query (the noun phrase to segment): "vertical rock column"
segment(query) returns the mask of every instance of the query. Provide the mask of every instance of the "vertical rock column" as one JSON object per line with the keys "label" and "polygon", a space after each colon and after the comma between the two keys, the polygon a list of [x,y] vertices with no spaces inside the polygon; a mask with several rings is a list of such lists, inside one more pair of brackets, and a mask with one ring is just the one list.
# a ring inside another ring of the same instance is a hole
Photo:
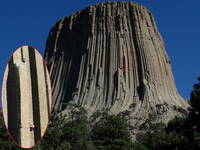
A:
{"label": "vertical rock column", "polygon": [[16,73],[16,79],[14,80],[18,80],[19,84],[19,90],[18,92],[12,94],[19,94],[20,96],[19,102],[20,104],[20,109],[19,107],[20,113],[20,145],[23,147],[29,147],[35,143],[34,136],[34,130],[30,130],[30,127],[34,125],[33,116],[33,109],[32,96],[35,96],[31,94],[32,90],[31,81],[30,67],[29,54],[28,47],[24,47],[20,50],[22,51],[16,51],[13,56],[14,65]]}
{"label": "vertical rock column", "polygon": [[27,46],[23,46],[15,51],[8,64],[5,71],[3,83],[3,95],[2,99],[4,120],[10,134],[13,138],[15,142],[19,145],[24,148],[29,148],[33,146],[40,140],[44,133],[47,127],[50,113],[51,105],[51,92],[50,81],[47,69],[42,57],[36,50],[32,48]]}
{"label": "vertical rock column", "polygon": [[164,43],[162,38],[156,27],[156,23],[151,12],[141,5],[133,2],[106,2],[90,6],[58,21],[52,28],[49,34],[46,45],[45,58],[48,63],[52,83],[53,99],[53,105],[56,110],[65,111],[62,107],[63,103],[68,102],[76,103],[80,104],[92,112],[99,110],[107,109],[116,114],[123,111],[129,110],[134,120],[145,120],[149,113],[154,113],[163,120],[166,121],[177,115],[180,115],[187,110],[188,106],[187,102],[179,95],[175,85],[169,58],[164,47]]}

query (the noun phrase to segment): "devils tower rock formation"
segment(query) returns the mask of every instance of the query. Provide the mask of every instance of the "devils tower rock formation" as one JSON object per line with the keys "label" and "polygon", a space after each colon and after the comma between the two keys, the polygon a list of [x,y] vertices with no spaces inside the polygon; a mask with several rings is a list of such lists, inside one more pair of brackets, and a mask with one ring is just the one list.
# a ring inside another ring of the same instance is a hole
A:
{"label": "devils tower rock formation", "polygon": [[53,107],[57,110],[61,111],[62,105],[65,102],[79,103],[90,111],[93,112],[97,110],[108,109],[113,113],[118,113],[127,110],[131,111],[131,115],[134,119],[131,121],[136,122],[145,121],[149,113],[155,113],[161,120],[166,121],[172,118],[176,115],[180,115],[185,112],[188,106],[187,102],[179,95],[175,86],[169,58],[164,47],[164,43],[157,29],[156,24],[152,15],[144,6],[131,2],[107,2],[90,6],[84,9],[58,21],[50,31],[46,46],[45,56],[50,72],[53,91]]}

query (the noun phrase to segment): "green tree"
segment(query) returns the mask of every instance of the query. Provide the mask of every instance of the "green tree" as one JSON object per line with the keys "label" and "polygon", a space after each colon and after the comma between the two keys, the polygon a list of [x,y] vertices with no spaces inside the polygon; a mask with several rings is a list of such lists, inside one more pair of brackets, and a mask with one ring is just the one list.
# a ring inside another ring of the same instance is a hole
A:
{"label": "green tree", "polygon": [[16,147],[11,140],[7,131],[5,127],[4,128],[4,124],[2,112],[0,112],[0,150],[11,150],[16,148]]}
{"label": "green tree", "polygon": [[191,94],[191,98],[190,102],[191,104],[191,108],[189,116],[189,121],[192,125],[193,132],[193,136],[192,140],[194,149],[200,149],[200,76],[198,79],[198,83],[194,84],[192,93]]}
{"label": "green tree", "polygon": [[91,135],[90,130],[89,123],[86,110],[79,106],[76,106],[72,109],[71,114],[71,115],[68,120],[66,124],[64,124],[63,129],[65,133],[65,134],[62,138],[66,140],[71,144],[72,150],[95,150],[95,148],[91,139]]}
{"label": "green tree", "polygon": [[[148,129],[144,132],[139,132],[141,133],[137,134],[137,141],[143,146],[149,150],[165,150],[166,148],[168,149],[170,147],[169,142],[170,144],[168,135],[165,130],[165,125],[162,123],[155,123],[148,121],[147,124]],[[152,119],[147,119],[150,120]]]}
{"label": "green tree", "polygon": [[132,145],[131,150],[148,150],[144,145],[139,142],[134,142]]}
{"label": "green tree", "polygon": [[62,117],[63,118],[58,118],[54,112],[51,116],[51,120],[48,128],[47,129],[47,130],[43,138],[40,142],[39,146],[43,147],[42,148],[42,149],[55,150],[68,150],[70,149],[70,145],[66,140],[62,141],[61,140],[62,137],[64,136],[65,132],[63,132],[62,123],[63,125],[64,118]]}
{"label": "green tree", "polygon": [[191,110],[190,117],[190,121],[191,121],[196,132],[200,132],[200,76],[198,79],[198,83],[193,86],[193,90],[191,94],[191,101],[190,99],[191,107],[192,107]]}
{"label": "green tree", "polygon": [[[137,138],[139,143],[140,143],[148,149],[151,150],[196,150],[200,149],[200,79],[199,77],[198,83],[194,85],[193,90],[191,94],[191,98],[190,102],[191,106],[188,116],[184,118],[179,118],[177,117],[170,121],[166,127],[164,128],[154,128],[156,129],[149,128],[147,128],[151,130],[145,130],[148,132],[138,134]],[[154,124],[150,123],[149,127],[153,125]]]}
{"label": "green tree", "polygon": [[72,104],[68,104],[69,110],[72,110],[68,113],[69,117],[63,116],[60,115],[58,118],[58,115],[54,114],[49,128],[44,138],[41,143],[41,145],[43,149],[56,150],[95,150],[90,134],[88,118],[87,117],[87,112],[81,107],[77,105]]}
{"label": "green tree", "polygon": [[109,114],[104,112],[100,120],[93,126],[92,133],[92,138],[97,149],[98,150],[131,150],[131,148],[133,145],[130,134],[129,130],[129,126],[126,120],[119,116],[113,115],[109,115]]}

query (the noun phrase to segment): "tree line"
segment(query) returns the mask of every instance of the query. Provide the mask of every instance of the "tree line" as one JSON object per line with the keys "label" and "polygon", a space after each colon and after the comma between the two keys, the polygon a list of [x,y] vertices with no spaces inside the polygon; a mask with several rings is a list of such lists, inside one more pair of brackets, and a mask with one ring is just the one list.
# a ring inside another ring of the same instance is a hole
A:
{"label": "tree line", "polygon": [[[130,125],[128,122],[128,118],[129,113],[121,113],[117,115],[110,115],[107,111],[101,112],[96,112],[89,118],[86,110],[79,105],[71,104],[67,104],[71,110],[67,117],[62,115],[60,116],[53,114],[50,121],[49,126],[43,138],[38,145],[31,149],[34,150],[199,150],[200,148],[200,77],[197,83],[193,85],[193,90],[191,93],[191,97],[189,102],[191,107],[187,116],[183,118],[179,118],[177,117],[172,120],[166,125],[162,123],[154,123],[150,121],[148,124],[148,130],[145,132],[139,132],[136,136],[136,140],[133,140],[130,133]],[[0,150],[18,150],[21,149],[14,145],[3,126],[3,119],[1,113],[0,122]],[[153,116],[149,116],[149,120],[151,120]]]}

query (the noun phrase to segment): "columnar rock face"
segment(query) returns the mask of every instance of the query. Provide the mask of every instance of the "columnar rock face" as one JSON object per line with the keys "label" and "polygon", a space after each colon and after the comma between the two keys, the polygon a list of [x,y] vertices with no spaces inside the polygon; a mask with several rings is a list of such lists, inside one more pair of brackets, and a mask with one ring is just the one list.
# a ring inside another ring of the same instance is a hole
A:
{"label": "columnar rock face", "polygon": [[11,136],[15,143],[21,147],[25,148],[29,148],[35,145],[41,138],[43,136],[48,124],[50,114],[51,104],[51,89],[50,80],[46,65],[45,65],[42,57],[36,50],[31,47],[24,46],[19,48],[14,52],[7,65],[5,70],[3,83],[2,94],[2,106],[4,121],[7,128]]}
{"label": "columnar rock face", "polygon": [[172,118],[176,115],[180,115],[187,109],[188,103],[178,94],[174,81],[170,61],[165,49],[163,40],[157,29],[156,24],[152,15],[146,8],[133,2],[107,2],[90,6],[65,18],[57,22],[50,31],[46,46],[45,57],[49,67],[53,91],[53,107],[57,110],[61,111],[63,102],[71,102],[80,104],[92,112],[97,110],[108,109],[115,114],[126,110],[130,110],[133,117],[133,122],[140,122],[139,119],[145,121],[149,113],[156,114],[158,118],[166,121]]}

